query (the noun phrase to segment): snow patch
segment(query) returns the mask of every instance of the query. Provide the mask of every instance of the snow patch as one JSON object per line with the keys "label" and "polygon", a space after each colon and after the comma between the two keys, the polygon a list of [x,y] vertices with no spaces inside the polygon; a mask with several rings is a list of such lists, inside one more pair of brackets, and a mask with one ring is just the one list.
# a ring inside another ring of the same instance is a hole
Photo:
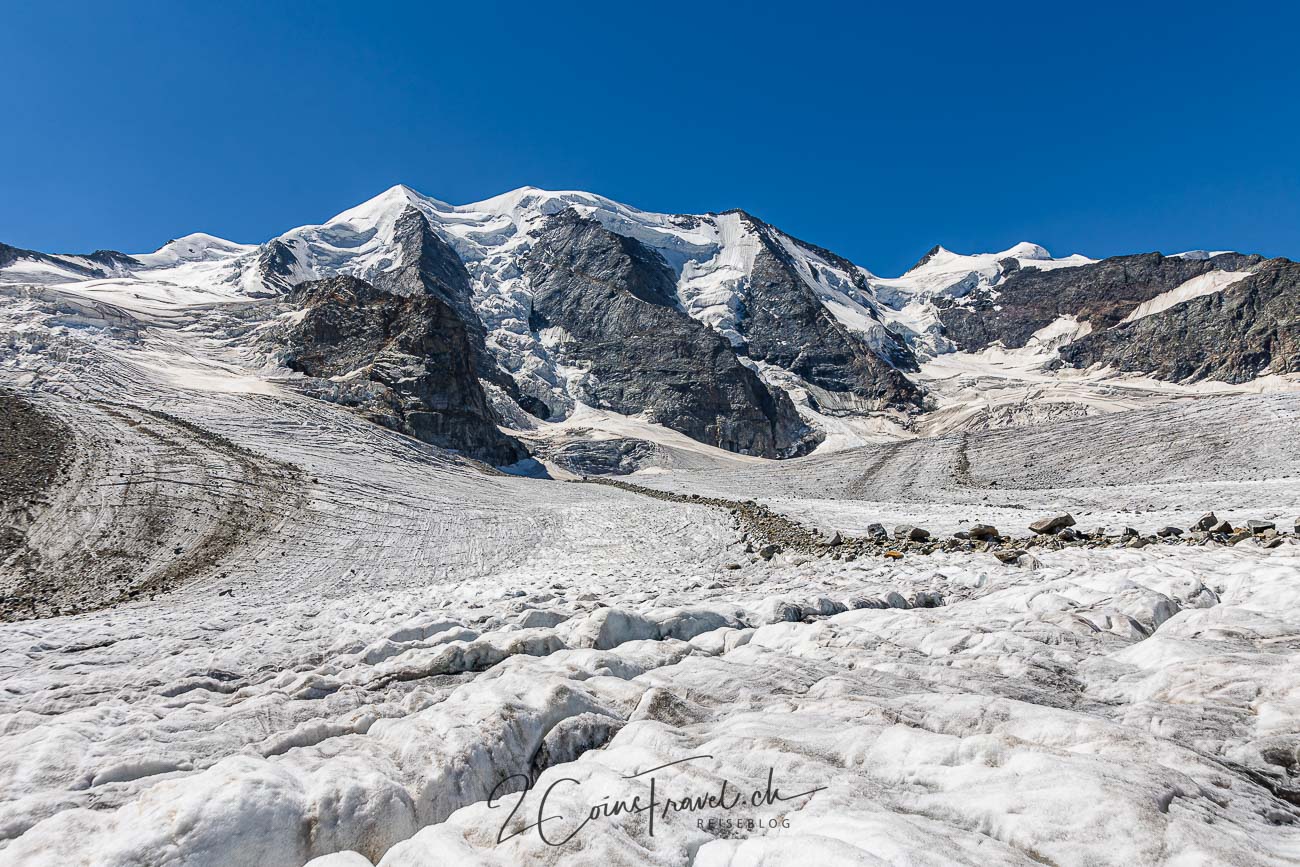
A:
{"label": "snow patch", "polygon": [[1215,270],[1194,277],[1174,289],[1164,293],[1141,304],[1118,324],[1122,325],[1167,310],[1179,304],[1196,298],[1221,292],[1233,284],[1249,276],[1252,272]]}

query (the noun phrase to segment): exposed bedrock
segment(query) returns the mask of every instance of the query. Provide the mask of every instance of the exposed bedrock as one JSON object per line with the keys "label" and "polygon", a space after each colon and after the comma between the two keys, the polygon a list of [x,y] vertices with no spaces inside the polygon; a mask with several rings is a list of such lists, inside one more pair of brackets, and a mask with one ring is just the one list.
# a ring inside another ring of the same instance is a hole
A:
{"label": "exposed bedrock", "polygon": [[815,443],[814,433],[803,423],[789,397],[778,389],[769,389],[756,374],[739,362],[728,341],[685,313],[677,304],[674,274],[660,256],[636,240],[615,234],[569,209],[551,219],[525,260],[525,271],[535,290],[531,323],[564,364],[581,372],[579,388],[587,404],[629,415],[640,414],[702,442],[736,452],[772,458],[799,455]]}
{"label": "exposed bedrock", "polygon": [[1086,336],[1060,349],[1061,362],[1079,368],[1102,362],[1123,371],[1146,371],[1162,379],[1178,380],[1207,378],[1236,383],[1246,382],[1262,374],[1300,373],[1300,264],[1277,258],[1264,264],[1258,271],[1222,291],[1186,301],[1163,311]]}
{"label": "exposed bedrock", "polygon": [[[741,217],[750,224],[761,244],[744,293],[745,316],[739,327],[745,342],[744,352],[754,359],[779,366],[830,392],[849,392],[882,406],[908,407],[920,405],[921,391],[902,371],[916,369],[916,360],[901,338],[880,326],[880,346],[875,349],[863,338],[836,320],[800,275],[793,257],[781,244],[774,229],[742,211]],[[859,270],[846,260],[820,248],[814,248],[818,254],[839,264],[849,274]],[[869,293],[864,280],[862,288]]]}
{"label": "exposed bedrock", "polygon": [[1227,253],[1203,259],[1167,257],[1155,252],[1136,255],[1115,257],[1082,266],[1046,270],[1018,266],[1014,260],[1004,260],[1005,279],[994,288],[982,288],[957,302],[939,297],[934,298],[945,333],[962,351],[978,351],[999,340],[1006,348],[1022,348],[1036,331],[1069,314],[1090,325],[1094,335],[1115,326],[1142,303],[1174,289],[1195,277],[1215,270],[1244,271],[1264,261],[1261,256]]}
{"label": "exposed bedrock", "polygon": [[443,298],[433,293],[396,294],[349,275],[299,284],[289,296],[300,308],[298,321],[291,321],[278,336],[285,352],[283,364],[310,377],[307,390],[319,397],[351,407],[378,424],[497,465],[513,463],[527,456],[522,444],[501,432],[477,376],[470,340],[463,321]]}

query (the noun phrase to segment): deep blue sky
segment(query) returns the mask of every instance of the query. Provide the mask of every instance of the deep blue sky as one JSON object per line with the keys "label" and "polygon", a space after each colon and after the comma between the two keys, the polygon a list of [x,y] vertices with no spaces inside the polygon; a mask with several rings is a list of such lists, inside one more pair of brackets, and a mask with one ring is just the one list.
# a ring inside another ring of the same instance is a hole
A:
{"label": "deep blue sky", "polygon": [[524,185],[591,190],[646,209],[693,212],[741,207],[884,275],[900,272],[935,242],[966,253],[1035,240],[1058,254],[1106,255],[1147,249],[1232,248],[1300,258],[1300,15],[1285,4],[1107,4],[853,3],[716,4],[698,3],[508,3],[462,0],[456,3],[109,3],[6,3],[0,67],[0,241],[49,251],[150,250],[174,236],[201,230],[248,243],[324,219],[399,182],[458,204]]}

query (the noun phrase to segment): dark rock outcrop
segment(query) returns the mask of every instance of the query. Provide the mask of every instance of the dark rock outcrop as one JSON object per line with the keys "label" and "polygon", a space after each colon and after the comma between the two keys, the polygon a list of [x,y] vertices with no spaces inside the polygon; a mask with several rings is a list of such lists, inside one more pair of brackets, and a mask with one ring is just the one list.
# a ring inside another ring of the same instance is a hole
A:
{"label": "dark rock outcrop", "polygon": [[463,324],[473,352],[475,367],[480,377],[492,381],[500,377],[500,371],[485,345],[485,329],[472,304],[472,291],[469,275],[460,257],[432,228],[422,213],[410,205],[398,217],[394,226],[394,241],[402,266],[374,275],[375,286],[398,295],[410,296],[424,294],[439,298],[451,307]]}
{"label": "dark rock outcrop", "polygon": [[[59,469],[65,462],[71,449],[72,433],[64,423],[46,413],[18,394],[5,389],[0,389],[0,562],[8,569],[18,569],[18,564],[6,562],[12,553],[23,548],[24,530],[31,508],[55,483]],[[0,602],[0,620],[5,620],[5,605]]]}
{"label": "dark rock outcrop", "polygon": [[0,243],[0,268],[6,267],[24,256],[28,251],[2,243]]}
{"label": "dark rock outcrop", "polygon": [[[920,268],[932,260],[944,248],[940,245],[934,245],[913,264],[905,273],[910,273]],[[1012,268],[1018,267],[1018,261],[1014,259],[1003,260],[1012,263]]]}
{"label": "dark rock outcrop", "polygon": [[639,414],[700,441],[736,452],[772,458],[797,455],[816,442],[785,392],[769,389],[755,373],[741,364],[727,341],[678,307],[673,272],[659,255],[635,240],[614,233],[569,209],[550,218],[525,260],[524,270],[534,289],[530,327],[537,332],[555,328],[551,351],[567,365],[584,369],[583,399],[592,405],[626,414]]}
{"label": "dark rock outcrop", "polygon": [[1143,372],[1168,380],[1197,380],[1207,378],[1240,383],[1265,373],[1282,374],[1300,372],[1300,264],[1281,258],[1265,262],[1255,273],[1217,293],[1194,298],[1160,312],[1082,338],[1060,349],[1061,363],[1079,368],[1102,362],[1123,371]]}
{"label": "dark rock outcrop", "polygon": [[650,464],[659,452],[658,446],[648,441],[630,438],[612,438],[596,440],[577,440],[559,443],[539,442],[532,450],[535,456],[545,458],[563,469],[580,476],[626,475]]}
{"label": "dark rock outcrop", "polygon": [[477,375],[483,380],[497,386],[529,413],[546,419],[551,411],[539,401],[521,394],[515,381],[499,365],[486,344],[486,330],[473,305],[473,292],[470,277],[462,259],[433,229],[423,214],[415,207],[407,206],[397,219],[394,228],[394,241],[402,266],[374,277],[375,285],[399,295],[427,294],[440,298],[453,309],[464,325]]}
{"label": "dark rock outcrop", "polygon": [[264,293],[250,293],[264,296],[287,293],[292,289],[294,272],[299,263],[296,255],[288,245],[278,239],[274,239],[259,247],[256,265],[262,283],[268,291]]}
{"label": "dark rock outcrop", "polygon": [[[746,213],[738,212],[762,243],[743,293],[745,314],[738,328],[745,342],[742,351],[750,357],[790,370],[814,385],[831,392],[851,393],[882,407],[912,407],[920,405],[921,391],[902,371],[917,369],[917,361],[901,337],[881,328],[884,342],[878,354],[860,335],[843,325],[831,314],[799,272],[798,267],[773,228]],[[796,242],[850,275],[858,273],[856,266],[829,251],[801,242]],[[856,288],[868,295],[872,292],[863,277]]]}
{"label": "dark rock outcrop", "polygon": [[1093,336],[1106,332],[1144,302],[1173,289],[1195,277],[1213,270],[1244,271],[1264,261],[1260,256],[1229,253],[1203,259],[1164,256],[1158,253],[1112,257],[1089,265],[1043,270],[1029,266],[1004,271],[1004,279],[993,288],[982,288],[958,300],[935,298],[945,335],[964,351],[979,351],[999,340],[1007,348],[1023,348],[1032,334],[1067,314],[1091,325]]}
{"label": "dark rock outcrop", "polygon": [[464,323],[441,296],[431,293],[397,294],[348,275],[301,283],[289,295],[290,302],[301,309],[301,318],[288,326],[280,336],[284,349],[283,364],[310,377],[306,389],[317,397],[350,406],[374,422],[432,444],[451,449],[497,465],[511,464],[528,456],[521,444],[501,432],[477,377],[471,347]]}

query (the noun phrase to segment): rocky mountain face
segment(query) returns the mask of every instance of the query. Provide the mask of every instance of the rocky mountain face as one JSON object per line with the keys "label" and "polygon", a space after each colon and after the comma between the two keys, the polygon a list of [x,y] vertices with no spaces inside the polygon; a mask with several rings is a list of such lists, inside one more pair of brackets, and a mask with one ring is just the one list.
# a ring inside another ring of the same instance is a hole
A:
{"label": "rocky mountain face", "polygon": [[550,219],[526,258],[523,270],[534,287],[531,328],[543,335],[564,365],[579,370],[579,394],[587,404],[629,415],[640,415],[699,440],[735,452],[771,458],[792,456],[807,450],[816,440],[785,392],[770,390],[757,375],[741,363],[727,341],[678,307],[673,272],[661,257],[634,239],[614,233],[570,209]]}
{"label": "rocky mountain face", "polygon": [[[1059,349],[1062,363],[1079,368],[1102,362],[1122,371],[1146,373],[1166,380],[1213,379],[1240,384],[1265,373],[1282,374],[1300,372],[1300,264],[1280,259],[1264,262],[1254,273],[1225,290],[1185,301],[1166,310],[1087,335]],[[1239,257],[1257,261],[1259,257]]]}
{"label": "rocky mountain face", "polygon": [[528,456],[519,442],[501,432],[476,375],[473,350],[463,321],[446,301],[433,292],[400,293],[345,275],[297,285],[287,298],[297,312],[274,339],[281,348],[282,364],[307,376],[306,390],[318,397],[354,408],[370,420],[429,443],[459,451],[497,465],[510,464]]}
{"label": "rocky mountain face", "polygon": [[486,344],[486,330],[475,309],[470,277],[460,256],[435,231],[419,209],[409,206],[401,212],[394,225],[393,243],[400,266],[374,275],[376,285],[401,295],[429,294],[440,298],[450,306],[464,325],[477,377],[503,390],[508,397],[530,413],[545,418],[550,413],[544,404],[521,394],[515,382],[498,364]]}
{"label": "rocky mountain face", "polygon": [[255,267],[260,277],[260,283],[267,291],[263,293],[248,293],[273,297],[291,291],[295,284],[295,271],[298,261],[292,249],[282,241],[275,239],[259,247]]}
{"label": "rocky mountain face", "polygon": [[1227,253],[1200,260],[1150,253],[1115,257],[1082,266],[1045,270],[1020,264],[1017,260],[1003,260],[1003,278],[994,286],[981,287],[960,300],[935,299],[945,335],[964,351],[980,351],[996,341],[1011,349],[1024,347],[1032,335],[1064,316],[1073,316],[1081,323],[1086,323],[1094,334],[1114,326],[1142,304],[1199,276],[1215,270],[1243,271],[1261,263],[1262,257]]}
{"label": "rocky mountain face", "polygon": [[[214,311],[242,309],[251,297],[282,315],[259,345],[307,377],[307,390],[430,442],[505,464],[522,456],[521,446],[497,427],[544,433],[539,421],[562,422],[586,406],[636,416],[724,449],[772,458],[801,454],[823,437],[881,413],[906,426],[935,402],[924,364],[950,353],[1008,352],[1037,370],[1098,366],[1165,379],[1245,381],[1260,374],[1297,372],[1294,263],[1234,253],[1054,258],[1038,244],[1022,243],[1000,253],[961,255],[936,246],[902,277],[881,278],[836,253],[795,238],[743,211],[689,215],[648,213],[593,194],[524,188],[470,205],[452,206],[399,185],[321,224],[299,227],[259,245],[238,244],[200,233],[182,236],[152,253],[47,254],[0,245],[0,292],[45,299],[83,327],[124,318],[114,298]],[[575,455],[575,465],[631,468],[647,451],[631,442]],[[1040,407],[989,416],[989,424],[1040,417]],[[1049,412],[1075,412],[1067,402]],[[133,335],[148,326],[132,319]]]}
{"label": "rocky mountain face", "polygon": [[[902,371],[917,369],[916,359],[902,339],[880,326],[885,337],[878,355],[861,335],[852,331],[833,316],[811,288],[817,283],[799,270],[810,266],[794,257],[775,230],[750,215],[739,212],[760,242],[742,297],[746,315],[737,328],[744,339],[743,352],[751,358],[780,367],[829,392],[854,394],[874,403],[876,408],[918,406],[922,392]],[[871,292],[858,268],[828,251],[814,248],[820,256],[841,266],[842,272],[856,277],[851,288],[863,293]]]}

